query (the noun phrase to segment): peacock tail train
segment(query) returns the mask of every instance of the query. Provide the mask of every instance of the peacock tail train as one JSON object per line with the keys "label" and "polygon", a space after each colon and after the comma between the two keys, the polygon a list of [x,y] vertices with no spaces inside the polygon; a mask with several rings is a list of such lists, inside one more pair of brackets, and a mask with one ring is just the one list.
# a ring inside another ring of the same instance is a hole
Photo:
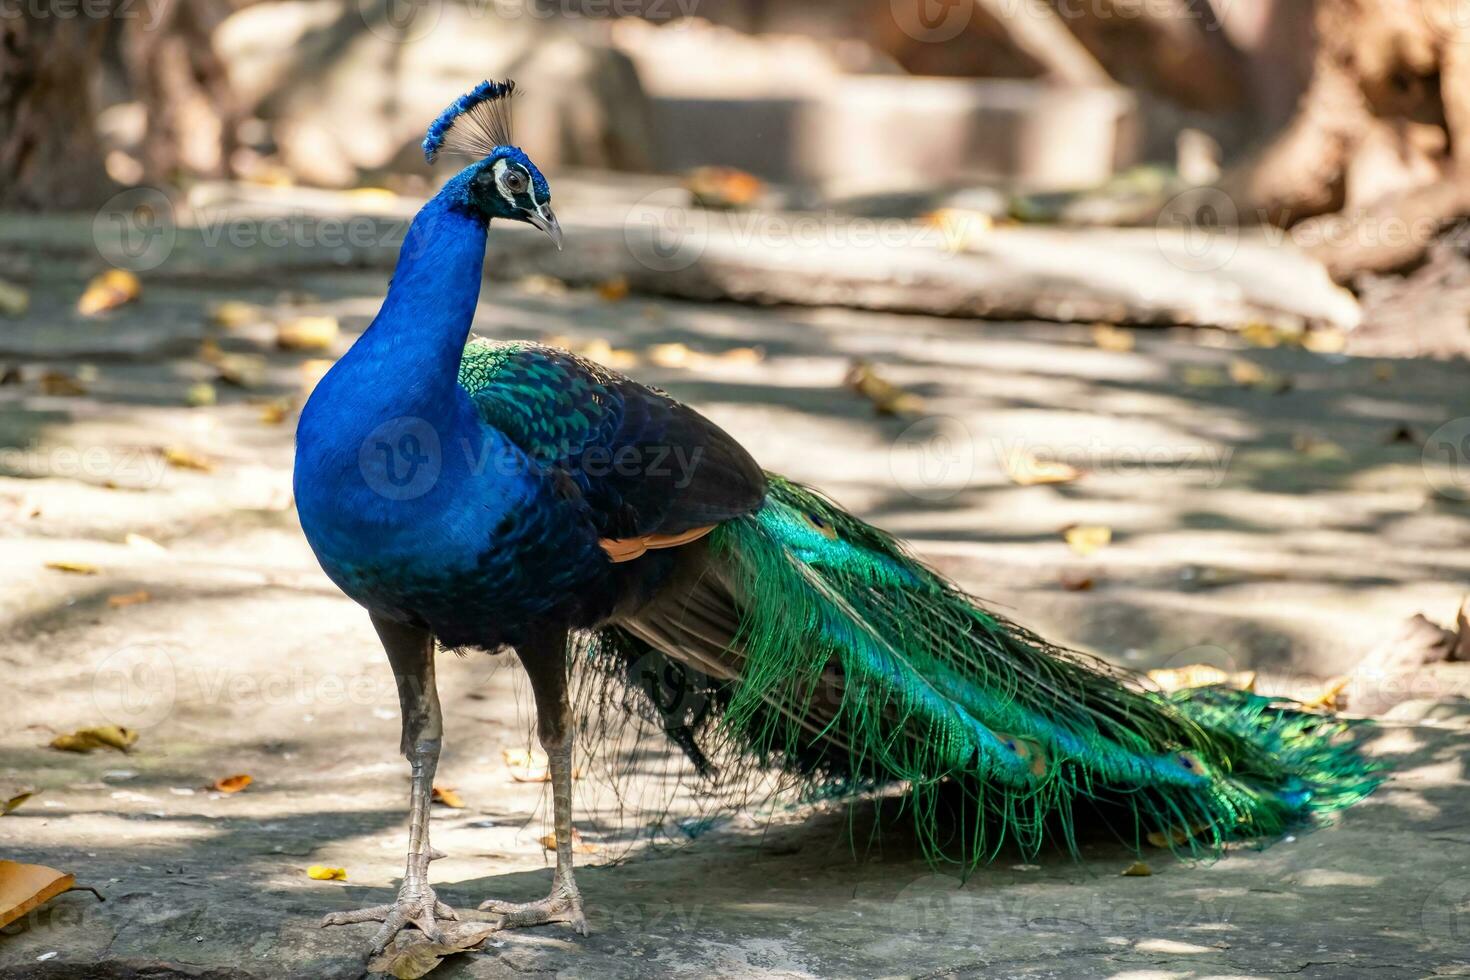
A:
{"label": "peacock tail train", "polygon": [[803,787],[831,794],[901,784],[923,851],[933,859],[976,865],[1009,841],[1030,854],[1052,841],[1075,853],[1080,823],[1101,820],[1136,848],[1146,839],[1189,853],[1215,853],[1230,839],[1269,837],[1367,796],[1382,777],[1359,753],[1361,726],[1270,698],[1220,687],[1159,694],[1102,661],[1058,648],[992,612],[907,554],[895,540],[809,489],[772,475],[765,503],[755,514],[722,524],[696,548],[659,598],[595,633],[581,662],[626,686],[702,771],[714,772],[714,759],[738,759],[743,771],[781,771]]}

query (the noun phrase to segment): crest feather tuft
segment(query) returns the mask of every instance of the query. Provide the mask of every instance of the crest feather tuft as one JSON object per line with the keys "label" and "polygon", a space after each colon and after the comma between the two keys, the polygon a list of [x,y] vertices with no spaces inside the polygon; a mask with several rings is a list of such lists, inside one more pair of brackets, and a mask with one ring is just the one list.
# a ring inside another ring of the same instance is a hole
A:
{"label": "crest feather tuft", "polygon": [[427,161],[433,163],[441,151],[461,152],[476,158],[486,156],[497,147],[511,144],[511,116],[509,102],[516,88],[513,81],[498,82],[486,80],[451,104],[432,123],[422,144]]}

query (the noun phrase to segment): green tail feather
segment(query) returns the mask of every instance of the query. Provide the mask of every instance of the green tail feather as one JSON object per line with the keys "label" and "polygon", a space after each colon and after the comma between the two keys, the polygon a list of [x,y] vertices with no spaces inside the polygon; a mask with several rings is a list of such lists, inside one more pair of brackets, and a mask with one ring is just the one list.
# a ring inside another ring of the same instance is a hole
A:
{"label": "green tail feather", "polygon": [[[740,627],[732,645],[744,655],[739,682],[720,686],[718,733],[747,758],[807,775],[837,775],[849,789],[897,782],[907,785],[918,836],[930,856],[977,863],[1009,839],[1031,853],[1053,835],[1075,851],[1075,824],[1087,803],[1104,819],[1121,807],[1126,837],[1136,844],[1149,833],[1187,851],[1216,850],[1229,838],[1273,836],[1320,813],[1351,804],[1371,792],[1380,776],[1357,752],[1356,726],[1245,692],[1211,688],[1168,696],[1140,688],[1130,674],[1052,645],[991,612],[909,556],[893,539],[807,489],[772,476],[766,504],[756,515],[719,526],[711,536],[710,553],[740,607]],[[961,819],[940,819],[939,796],[944,786],[961,787],[964,803]]]}

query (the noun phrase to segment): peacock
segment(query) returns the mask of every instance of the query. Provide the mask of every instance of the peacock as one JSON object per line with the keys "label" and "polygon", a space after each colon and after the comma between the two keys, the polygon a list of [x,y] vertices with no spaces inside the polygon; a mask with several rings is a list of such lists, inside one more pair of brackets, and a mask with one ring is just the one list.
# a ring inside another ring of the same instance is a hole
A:
{"label": "peacock", "polygon": [[[300,417],[293,484],[302,528],[326,575],[369,613],[395,676],[402,716],[401,749],[411,768],[409,846],[402,885],[393,903],[328,915],[323,925],[381,921],[371,947],[379,952],[410,922],[433,938],[456,914],[429,884],[431,791],[444,730],[435,682],[435,649],[513,650],[529,678],[552,788],[556,860],[549,896],[533,903],[484,902],[505,929],[559,921],[586,935],[585,909],[573,873],[571,783],[577,670],[618,678],[665,710],[664,730],[704,770],[716,743],[754,767],[853,794],[880,787],[905,793],[915,832],[928,853],[976,864],[1007,842],[1032,852],[1047,842],[1074,849],[1079,828],[1104,824],[1138,847],[1146,837],[1181,850],[1216,853],[1231,839],[1267,838],[1366,796],[1382,777],[1362,756],[1360,727],[1259,695],[1214,687],[1166,695],[1101,661],[1057,647],[985,607],[910,555],[896,539],[848,513],[816,490],[763,470],[735,440],[688,405],[572,353],[531,342],[470,340],[491,220],[527,222],[562,245],[547,178],[509,136],[511,82],[486,81],[455,101],[430,126],[423,147],[430,162],[447,149],[471,159],[415,216],[377,318],[317,385]],[[677,706],[698,702],[698,719]]]}

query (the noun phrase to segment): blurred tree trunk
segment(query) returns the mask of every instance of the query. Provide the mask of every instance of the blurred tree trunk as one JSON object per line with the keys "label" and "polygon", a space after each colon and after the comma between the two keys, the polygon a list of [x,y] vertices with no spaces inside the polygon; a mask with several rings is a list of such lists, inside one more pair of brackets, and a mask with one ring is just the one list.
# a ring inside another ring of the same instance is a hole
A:
{"label": "blurred tree trunk", "polygon": [[[1434,230],[1470,212],[1470,25],[1459,11],[1461,0],[1422,0],[1416,3],[1385,3],[1380,0],[1315,0],[1315,54],[1311,78],[1289,121],[1272,139],[1225,175],[1220,186],[1237,205],[1242,221],[1265,221],[1285,227],[1330,214],[1310,227],[1313,246],[1340,280],[1362,271],[1385,271],[1415,262],[1433,240]],[[1408,225],[1402,230],[1387,227],[1395,219]]]}
{"label": "blurred tree trunk", "polygon": [[68,208],[96,207],[115,189],[105,171],[101,144],[96,134],[93,89],[109,19],[81,16],[73,5],[67,17],[59,9],[33,4],[25,4],[19,16],[0,17],[0,207],[30,209],[45,207]]}

